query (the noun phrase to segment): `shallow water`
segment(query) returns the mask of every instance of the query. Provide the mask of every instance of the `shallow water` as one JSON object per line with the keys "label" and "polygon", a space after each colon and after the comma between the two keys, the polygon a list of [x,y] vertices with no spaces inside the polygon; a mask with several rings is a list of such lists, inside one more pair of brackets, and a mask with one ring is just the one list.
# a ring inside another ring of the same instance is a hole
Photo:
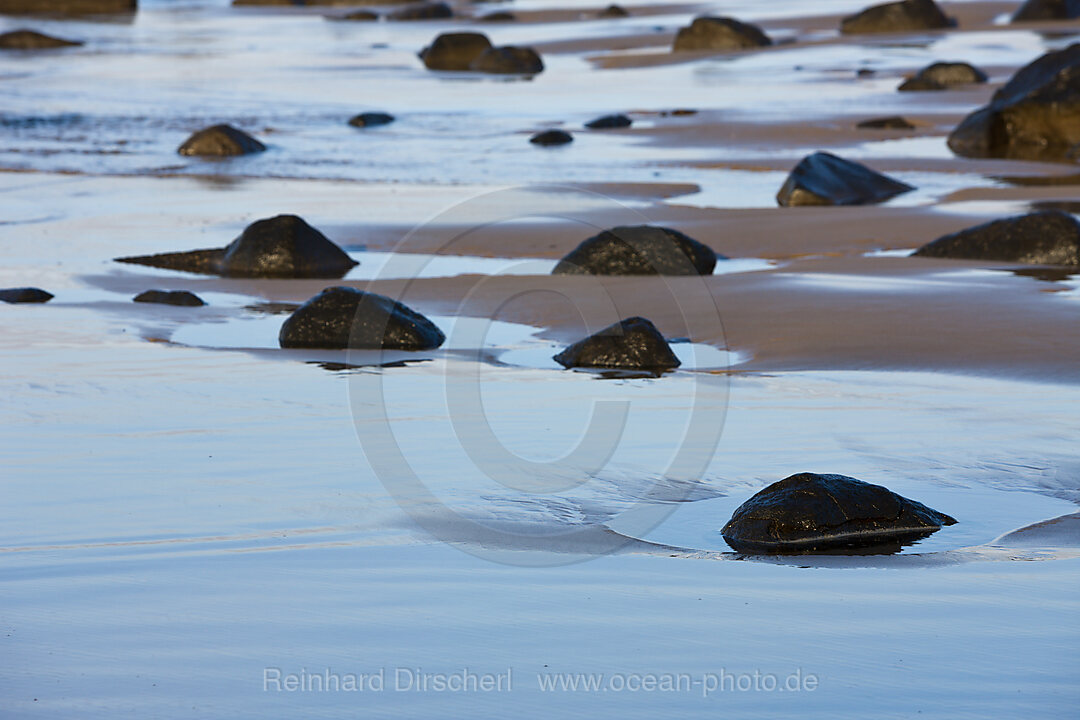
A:
{"label": "shallow water", "polygon": [[[449,293],[473,276],[502,275],[525,285],[551,272],[556,242],[515,245],[516,232],[592,234],[594,212],[640,222],[677,206],[771,209],[788,165],[819,148],[874,162],[907,163],[896,175],[920,188],[888,204],[918,210],[958,191],[1003,187],[976,163],[951,165],[943,143],[949,120],[912,139],[843,136],[728,141],[705,132],[676,142],[661,131],[701,121],[654,114],[678,106],[720,113],[708,123],[800,123],[847,127],[857,118],[896,113],[959,117],[990,92],[898,94],[899,77],[939,58],[990,65],[993,77],[1069,40],[1016,29],[837,42],[835,30],[806,30],[800,46],[640,68],[597,69],[596,58],[655,54],[693,13],[685,8],[624,20],[482,25],[496,42],[564,42],[544,57],[549,70],[530,82],[441,76],[423,71],[413,53],[439,32],[471,23],[337,23],[322,18],[340,9],[230,9],[224,0],[144,0],[137,16],[117,23],[0,18],[2,29],[26,25],[89,42],[71,51],[0,55],[0,168],[0,204],[1,286],[39,285],[57,294],[46,306],[0,305],[0,377],[4,503],[0,503],[0,716],[24,718],[206,717],[279,718],[580,716],[627,717],[1065,717],[1077,707],[1079,546],[1072,530],[1011,544],[1002,534],[1075,511],[1080,498],[1078,384],[1018,370],[748,371],[754,352],[716,339],[674,338],[682,368],[654,379],[562,370],[550,357],[564,345],[567,318],[455,318],[427,295],[419,305],[449,336],[438,352],[280,351],[275,338],[287,311],[320,289],[321,282],[223,280],[113,263],[116,256],[224,246],[253,220],[288,211],[301,214],[361,262],[345,282],[419,278]],[[718,534],[734,508],[767,484],[799,471],[838,472],[885,485],[961,521],[893,556],[739,558]],[[870,238],[843,268],[763,260],[754,247],[717,267],[719,288],[757,280],[803,303],[841,295],[857,308],[969,288],[1017,295],[1016,306],[1056,312],[1080,299],[1077,278],[1014,277],[1012,268],[917,268]],[[224,119],[252,131],[271,146],[263,155],[214,163],[179,157],[174,149],[192,130]],[[277,691],[265,684],[266,670],[385,674],[385,688],[363,692]],[[394,687],[397,674],[511,671],[512,690],[449,692]],[[633,132],[578,132],[571,147],[545,150],[527,144],[529,132],[616,111],[634,114]],[[795,37],[806,3],[738,1],[714,9],[775,24],[777,37]],[[814,691],[706,690],[721,673],[815,676]],[[412,246],[414,228],[453,234],[487,221],[506,223],[500,242]],[[1032,196],[946,203],[935,216],[971,217],[1024,211]],[[193,288],[209,306],[189,309],[131,303],[134,293],[155,286]],[[542,689],[543,672],[604,673],[606,690]],[[628,691],[611,678],[686,673],[686,691]],[[658,182],[656,186],[571,192],[531,187],[501,195],[506,185]],[[360,131],[344,123],[364,109],[394,112],[396,124]],[[482,9],[550,10],[568,2],[518,0]],[[657,44],[605,52],[627,34],[657,35]],[[860,0],[825,0],[813,12],[850,13]],[[1021,334],[1001,341],[1041,350]],[[863,65],[879,71],[871,80],[854,79]]]}

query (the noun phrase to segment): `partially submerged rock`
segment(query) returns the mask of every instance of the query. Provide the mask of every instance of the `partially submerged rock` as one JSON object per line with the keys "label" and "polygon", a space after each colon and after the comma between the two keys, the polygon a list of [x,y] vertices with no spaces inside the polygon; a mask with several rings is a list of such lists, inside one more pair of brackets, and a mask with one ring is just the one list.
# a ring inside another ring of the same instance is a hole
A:
{"label": "partially submerged rock", "polygon": [[1080,223],[1071,215],[1055,209],[993,221],[944,236],[916,250],[913,256],[981,260],[1037,264],[1080,266]]}
{"label": "partially submerged rock", "polygon": [[0,301],[13,304],[20,303],[44,303],[55,297],[50,293],[39,288],[29,287],[0,289]]}
{"label": "partially submerged rock", "polygon": [[538,53],[530,47],[506,46],[489,48],[483,52],[470,63],[468,70],[493,74],[510,74],[533,75],[543,72],[544,66],[542,60]]}
{"label": "partially submerged rock", "polygon": [[445,19],[453,17],[453,12],[450,6],[444,2],[432,2],[409,6],[392,12],[386,16],[388,20],[399,21]]}
{"label": "partially submerged rock", "polygon": [[876,172],[862,165],[825,152],[817,152],[803,159],[792,171],[776,197],[780,206],[860,205],[880,202],[914,189],[912,186]]}
{"label": "partially submerged rock", "polygon": [[362,22],[368,22],[377,21],[379,17],[378,13],[366,10],[360,10],[351,12],[339,17],[335,18],[340,20]]}
{"label": "partially submerged rock", "polygon": [[551,273],[558,275],[708,275],[712,273],[719,256],[710,248],[677,230],[661,227],[643,225],[613,227],[585,240],[559,262]]}
{"label": "partially submerged rock", "polygon": [[890,550],[926,537],[944,526],[955,524],[956,519],[879,486],[841,475],[800,473],[774,483],[756,494],[737,509],[721,531],[726,542],[738,552],[753,553],[793,554],[844,549],[861,549],[885,546]]}
{"label": "partially submerged rock", "polygon": [[19,50],[53,49],[57,48],[79,46],[83,44],[82,42],[68,40],[44,34],[31,30],[21,29],[0,34],[0,49]]}
{"label": "partially submerged rock", "polygon": [[880,33],[893,33],[943,29],[954,25],[933,0],[904,0],[870,7],[856,14],[844,18],[841,23],[841,32],[845,34]]}
{"label": "partially submerged rock", "polygon": [[862,129],[910,130],[916,128],[911,122],[901,116],[889,116],[886,117],[870,119],[857,123],[856,127]]}
{"label": "partially submerged rock", "polygon": [[542,146],[554,146],[567,144],[573,141],[573,137],[570,133],[560,130],[554,129],[535,134],[530,139],[531,143]]}
{"label": "partially submerged rock", "polygon": [[553,358],[566,368],[581,367],[660,372],[678,367],[680,362],[671,350],[666,340],[649,320],[639,317],[631,317],[614,324],[573,344]]}
{"label": "partially submerged rock", "polygon": [[279,335],[279,343],[283,348],[374,349],[424,350],[438,348],[445,340],[444,334],[427,318],[404,305],[384,296],[347,287],[332,287],[326,289],[300,306],[282,325]]}
{"label": "partially submerged rock", "polygon": [[177,150],[179,154],[187,156],[235,156],[265,151],[267,147],[248,134],[228,124],[218,124],[199,131],[190,136]]}
{"label": "partially submerged rock", "polygon": [[507,22],[516,21],[517,17],[514,13],[507,11],[495,11],[479,17],[478,20],[484,22]]}
{"label": "partially submerged rock", "polygon": [[124,13],[134,12],[137,7],[137,0],[0,0],[0,14],[67,14],[76,15],[91,14]]}
{"label": "partially submerged rock", "polygon": [[392,123],[396,118],[389,114],[381,112],[365,112],[352,117],[348,122],[349,125],[362,128],[378,126]]}
{"label": "partially submerged rock", "polygon": [[698,17],[693,20],[690,26],[679,29],[673,44],[673,52],[692,51],[732,51],[772,45],[771,39],[756,26],[726,17]]}
{"label": "partially submerged rock", "polygon": [[1064,49],[1048,53],[1018,71],[1009,82],[995,93],[989,104],[966,117],[948,137],[948,146],[959,156],[979,158],[985,157],[1057,160],[1074,159],[1080,140],[1080,44],[1074,44]]}
{"label": "partially submerged rock", "polygon": [[340,278],[358,264],[320,232],[295,215],[280,215],[275,217],[257,221],[246,228],[243,233],[225,248],[118,258],[117,262],[122,262],[196,273],[240,277],[319,278]]}
{"label": "partially submerged rock", "polygon": [[492,47],[490,40],[482,33],[469,32],[441,33],[431,44],[420,52],[419,56],[428,69],[448,71],[468,71],[473,61]]}
{"label": "partially submerged rock", "polygon": [[630,16],[630,12],[621,6],[616,4],[612,4],[600,11],[597,16],[603,19],[610,19],[625,18]]}
{"label": "partially submerged rock", "polygon": [[1047,20],[1061,20],[1072,19],[1080,17],[1080,0],[1027,0],[1011,18],[1011,22],[1017,22]]}
{"label": "partially submerged rock", "polygon": [[620,129],[632,126],[632,120],[627,116],[623,114],[609,114],[594,119],[584,124],[587,129]]}
{"label": "partially submerged rock", "polygon": [[969,84],[979,84],[987,82],[988,78],[984,72],[968,63],[958,62],[937,62],[923,69],[899,86],[898,91],[935,91],[944,90],[953,86]]}
{"label": "partially submerged rock", "polygon": [[153,289],[142,292],[133,298],[133,302],[146,303],[165,304],[177,306],[187,306],[191,307],[200,306],[204,306],[206,303],[196,295],[188,291],[181,290],[177,291],[165,291]]}

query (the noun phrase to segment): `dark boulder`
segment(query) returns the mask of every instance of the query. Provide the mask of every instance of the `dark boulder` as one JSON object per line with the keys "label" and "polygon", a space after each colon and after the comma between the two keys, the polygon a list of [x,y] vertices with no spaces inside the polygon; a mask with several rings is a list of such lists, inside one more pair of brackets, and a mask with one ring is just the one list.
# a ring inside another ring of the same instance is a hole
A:
{"label": "dark boulder", "polygon": [[177,150],[179,154],[187,156],[235,156],[265,151],[267,147],[248,134],[227,124],[220,124],[206,128],[195,133],[186,140]]}
{"label": "dark boulder", "polygon": [[72,41],[24,29],[0,34],[0,49],[17,50],[52,49],[57,48],[79,46],[84,43],[77,41]]}
{"label": "dark boulder", "polygon": [[915,501],[903,497],[883,487],[841,475],[800,473],[774,483],[756,494],[737,509],[721,531],[726,542],[738,552],[749,553],[796,554],[810,552],[882,548],[895,552],[900,546],[926,537],[944,526],[955,524],[957,520]]}
{"label": "dark boulder", "polygon": [[1048,210],[990,222],[944,236],[916,250],[912,255],[923,257],[966,259],[1037,264],[1080,266],[1080,224],[1072,215],[1056,210]]}
{"label": "dark boulder", "polygon": [[477,18],[479,21],[486,22],[507,22],[516,21],[517,17],[514,13],[507,11],[497,11],[489,13]]}
{"label": "dark boulder", "polygon": [[543,72],[544,66],[541,58],[536,51],[529,47],[504,46],[487,49],[472,61],[469,66],[470,71],[497,74],[510,74],[533,75]]}
{"label": "dark boulder", "polygon": [[1080,17],[1080,0],[1027,0],[1011,18],[1011,22],[1072,19]]}
{"label": "dark boulder", "polygon": [[530,139],[531,143],[542,146],[555,146],[567,144],[573,141],[573,136],[564,131],[554,129],[535,134]]}
{"label": "dark boulder", "polygon": [[340,278],[358,264],[320,232],[295,215],[280,215],[275,217],[257,221],[246,228],[243,233],[225,248],[118,258],[117,262],[122,262],[196,273],[240,277],[319,278]]}
{"label": "dark boulder", "polygon": [[870,7],[856,14],[844,18],[841,23],[841,32],[845,34],[880,33],[893,33],[942,29],[947,28],[953,25],[933,0],[904,0],[900,2],[894,2]]}
{"label": "dark boulder", "polygon": [[870,119],[857,123],[856,127],[862,129],[908,130],[916,128],[912,123],[900,116],[890,116],[886,117]]}
{"label": "dark boulder", "polygon": [[427,68],[432,70],[455,71],[468,71],[473,61],[493,46],[490,41],[484,34],[472,32],[442,33],[431,44],[420,52],[419,56]]}
{"label": "dark boulder", "polygon": [[756,26],[726,17],[698,17],[693,20],[690,26],[679,29],[673,44],[673,52],[692,51],[733,51],[772,45],[771,39]]}
{"label": "dark boulder", "polygon": [[996,91],[989,104],[966,117],[949,136],[948,145],[956,155],[977,158],[989,157],[1023,159],[1064,160],[1072,157],[1080,143],[1080,44],[1074,44],[1064,49],[1048,53],[1018,71],[1006,85]]}
{"label": "dark boulder", "polygon": [[633,121],[627,116],[623,114],[612,114],[599,117],[584,124],[587,129],[618,129],[630,127]]}
{"label": "dark boulder", "polygon": [[137,7],[137,0],[0,0],[0,14],[70,14],[74,15],[116,13],[127,13],[134,12]]}
{"label": "dark boulder", "polygon": [[424,3],[407,7],[391,12],[386,16],[388,20],[400,21],[445,19],[453,17],[453,12],[450,6],[443,2],[436,2],[432,3]]}
{"label": "dark boulder", "polygon": [[643,225],[613,227],[585,240],[558,262],[551,273],[557,275],[708,275],[713,272],[717,259],[726,259],[693,238],[670,228]]}
{"label": "dark boulder", "polygon": [[631,317],[614,324],[571,345],[553,358],[566,368],[580,367],[602,368],[656,372],[677,368],[681,364],[664,338],[649,320],[639,317]]}
{"label": "dark boulder", "polygon": [[967,63],[957,62],[938,62],[925,68],[899,86],[898,91],[933,91],[944,90],[952,86],[970,84],[978,84],[987,82],[988,78],[984,72]]}
{"label": "dark boulder", "polygon": [[206,303],[196,295],[188,291],[164,291],[155,289],[142,292],[133,298],[133,302],[146,303],[165,304],[177,306],[188,306],[192,307],[205,305]]}
{"label": "dark boulder", "polygon": [[603,19],[612,19],[625,18],[630,16],[630,12],[621,6],[616,4],[612,4],[600,11],[597,16]]}
{"label": "dark boulder", "polygon": [[0,289],[0,301],[13,304],[18,303],[43,303],[47,302],[54,297],[52,294],[38,288],[28,287],[14,288]]}
{"label": "dark boulder", "polygon": [[858,205],[881,202],[900,194],[913,190],[912,186],[876,172],[862,165],[825,152],[817,152],[803,159],[792,171],[777,196],[778,205],[784,206]]}
{"label": "dark boulder", "polygon": [[376,349],[425,350],[439,347],[445,340],[444,334],[427,318],[404,305],[384,296],[347,287],[332,287],[326,289],[300,306],[282,325],[279,335],[279,343],[283,348]]}
{"label": "dark boulder", "polygon": [[378,126],[388,124],[395,120],[394,116],[386,113],[378,112],[365,112],[352,117],[348,122],[349,125],[362,128]]}
{"label": "dark boulder", "polygon": [[378,13],[366,10],[360,10],[348,13],[335,19],[347,21],[366,22],[378,21],[379,17]]}

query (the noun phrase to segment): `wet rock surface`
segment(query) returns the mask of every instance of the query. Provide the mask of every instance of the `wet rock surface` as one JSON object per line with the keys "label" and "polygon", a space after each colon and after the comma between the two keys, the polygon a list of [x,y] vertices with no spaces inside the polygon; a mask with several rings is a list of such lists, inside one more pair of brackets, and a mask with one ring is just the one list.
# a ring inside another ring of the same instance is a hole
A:
{"label": "wet rock surface", "polygon": [[282,325],[279,335],[279,343],[283,348],[374,349],[423,350],[438,348],[445,340],[445,336],[430,320],[410,308],[387,297],[346,287],[332,287],[326,289],[300,306]]}
{"label": "wet rock surface", "polygon": [[1080,0],[1027,0],[1011,18],[1012,22],[1036,21],[1041,20],[1061,20],[1072,19],[1080,17]]}
{"label": "wet rock surface", "polygon": [[366,22],[376,21],[379,19],[379,15],[375,12],[366,10],[357,10],[333,19],[349,21]]}
{"label": "wet rock surface", "polygon": [[779,206],[861,205],[880,202],[914,189],[913,187],[872,170],[862,165],[825,152],[818,152],[803,159],[793,170],[777,195]]}
{"label": "wet rock surface", "polygon": [[485,22],[509,22],[516,21],[517,17],[514,13],[507,11],[495,11],[476,18],[480,21]]}
{"label": "wet rock surface", "polygon": [[560,130],[550,130],[534,134],[530,139],[531,143],[542,146],[553,146],[564,145],[572,142],[573,138],[570,133]]}
{"label": "wet rock surface", "polygon": [[487,49],[474,59],[469,66],[470,71],[494,74],[510,74],[533,75],[543,72],[544,66],[542,60],[538,53],[531,48],[514,46],[501,46]]}
{"label": "wet rock surface", "polygon": [[1074,44],[1064,49],[1048,53],[1018,71],[1009,82],[995,93],[989,104],[966,117],[949,136],[948,145],[957,155],[978,158],[987,157],[1046,160],[1075,159],[1080,139],[1080,44]]}
{"label": "wet rock surface", "polygon": [[711,275],[718,259],[725,259],[700,242],[676,230],[662,227],[644,225],[613,227],[585,240],[558,262],[552,271],[553,275]]}
{"label": "wet rock surface", "polygon": [[901,130],[911,130],[915,128],[913,124],[905,118],[901,116],[891,116],[887,117],[877,118],[870,119],[857,123],[856,127],[862,129]]}
{"label": "wet rock surface", "polygon": [[419,56],[427,68],[432,70],[455,71],[468,71],[473,61],[486,51],[493,47],[490,41],[483,33],[465,32],[445,33],[437,36],[431,44],[420,52]]}
{"label": "wet rock surface", "polygon": [[632,124],[632,119],[623,114],[609,114],[594,119],[584,124],[587,129],[618,129],[630,127]]}
{"label": "wet rock surface", "polygon": [[696,51],[734,51],[772,45],[771,39],[756,26],[726,17],[698,17],[693,20],[690,26],[679,29],[673,44],[673,52]]}
{"label": "wet rock surface", "polygon": [[631,317],[614,324],[571,345],[553,358],[566,368],[604,368],[651,372],[655,373],[676,368],[681,364],[664,338],[649,320],[639,317]]}
{"label": "wet rock surface", "polygon": [[362,128],[385,125],[394,122],[395,116],[381,112],[366,112],[353,116],[347,123],[352,126]]}
{"label": "wet rock surface", "polygon": [[35,31],[22,29],[0,34],[0,49],[15,50],[54,49],[58,48],[80,46],[83,42],[68,40],[40,33]]}
{"label": "wet rock surface", "polygon": [[997,261],[1036,264],[1080,266],[1080,223],[1071,215],[1058,210],[1047,210],[1020,216],[993,221],[944,236],[916,250],[912,256]]}
{"label": "wet rock surface", "polygon": [[726,542],[738,552],[760,554],[795,554],[826,551],[862,550],[880,548],[882,552],[894,552],[904,545],[926,537],[944,526],[955,524],[957,520],[915,501],[903,497],[885,488],[842,475],[801,473],[774,483],[756,494],[736,510],[721,532]]}
{"label": "wet rock surface", "polygon": [[878,33],[892,33],[942,29],[947,28],[953,25],[933,0],[904,0],[870,7],[856,14],[844,18],[841,23],[841,32],[845,34]]}
{"label": "wet rock surface", "polygon": [[967,63],[957,62],[938,62],[925,68],[899,86],[898,91],[935,91],[944,90],[953,86],[969,84],[979,84],[987,82],[988,78],[984,72]]}
{"label": "wet rock surface", "polygon": [[177,150],[179,154],[187,156],[215,156],[220,157],[241,155],[266,151],[266,146],[248,134],[228,124],[218,124],[199,131],[190,136]]}
{"label": "wet rock surface", "polygon": [[12,288],[0,289],[0,301],[11,304],[24,303],[45,303],[52,299],[54,295],[39,288],[31,287],[20,287],[18,288]]}
{"label": "wet rock surface", "polygon": [[410,6],[393,11],[386,16],[388,20],[397,21],[444,19],[451,18],[454,14],[451,7],[443,2],[435,2]]}
{"label": "wet rock surface", "polygon": [[340,278],[358,264],[320,232],[295,215],[281,215],[257,221],[248,226],[240,236],[224,248],[117,258],[121,262],[189,272],[237,277],[298,278]]}
{"label": "wet rock surface", "polygon": [[75,15],[90,14],[121,13],[134,12],[137,8],[137,0],[0,0],[0,13],[11,14],[27,14],[31,13],[54,14],[71,14]]}
{"label": "wet rock surface", "polygon": [[625,18],[630,16],[630,12],[621,6],[616,4],[612,4],[602,10],[598,13],[598,17],[604,19],[610,19]]}
{"label": "wet rock surface", "polygon": [[166,304],[177,306],[204,306],[206,303],[196,295],[188,291],[165,291],[154,289],[142,292],[133,298],[133,302],[144,303]]}

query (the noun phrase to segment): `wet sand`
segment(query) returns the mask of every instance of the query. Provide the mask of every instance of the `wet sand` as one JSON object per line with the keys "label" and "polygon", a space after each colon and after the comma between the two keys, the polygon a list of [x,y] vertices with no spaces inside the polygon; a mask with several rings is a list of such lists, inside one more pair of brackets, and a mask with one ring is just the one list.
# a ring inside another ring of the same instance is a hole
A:
{"label": "wet sand", "polygon": [[[0,287],[39,285],[57,296],[45,306],[1,306],[0,375],[5,502],[0,505],[0,590],[5,598],[0,714],[13,717],[501,717],[510,712],[602,717],[986,717],[1065,717],[1076,705],[1079,466],[1074,451],[1080,396],[1080,276],[1052,268],[910,258],[909,251],[946,233],[1045,204],[1077,201],[1076,165],[955,158],[944,145],[948,130],[1028,61],[1080,34],[1078,22],[1000,25],[1017,2],[944,2],[958,29],[900,36],[842,37],[835,27],[863,2],[783,3],[733,3],[723,11],[760,24],[782,42],[764,51],[711,56],[667,52],[675,30],[712,5],[630,1],[628,19],[594,20],[595,8],[537,0],[469,5],[469,12],[514,11],[520,22],[337,23],[324,20],[343,8],[229,7],[227,2],[149,0],[126,22],[36,20],[18,23],[89,41],[70,55],[0,56],[7,108],[0,115]],[[763,486],[797,471],[836,472],[883,484],[961,521],[896,555],[748,558],[729,551],[718,531],[734,508]],[[224,279],[117,264],[112,257],[223,246],[253,220],[285,212],[300,214],[361,262],[343,281]],[[431,317],[449,337],[443,349],[421,353],[278,350],[277,330],[293,306],[335,283],[390,294]],[[730,258],[706,278],[550,277],[552,263],[600,228],[644,222],[677,228]],[[814,150],[829,150],[910,182],[919,189],[877,207],[778,208],[774,197],[790,167]],[[585,333],[637,313],[672,338],[683,367],[656,379],[560,370],[550,356]],[[426,73],[413,54],[437,32],[478,28],[500,43],[535,44],[548,68],[530,83]],[[234,121],[271,146],[263,155],[209,163],[173,154],[186,134],[210,122]],[[987,70],[991,83],[947,92],[896,93],[902,77],[938,59],[967,60]],[[383,674],[387,686],[365,692],[279,691],[266,685],[267,670]],[[512,673],[513,688],[495,693],[394,687],[401,672],[451,673]],[[813,691],[705,690],[719,673],[815,676]],[[625,406],[610,452],[574,454],[595,416]],[[129,302],[146,288],[193,290],[208,306],[185,309]],[[543,689],[547,672],[604,674],[606,691]],[[630,692],[611,681],[685,673],[689,690]],[[570,129],[575,143],[552,151],[529,147],[528,134],[548,126]],[[913,120],[913,132],[857,130],[856,121],[897,113]],[[584,131],[582,123],[606,112],[628,112],[635,124],[623,131]],[[396,123],[359,132],[344,122],[362,109],[394,112]]]}

